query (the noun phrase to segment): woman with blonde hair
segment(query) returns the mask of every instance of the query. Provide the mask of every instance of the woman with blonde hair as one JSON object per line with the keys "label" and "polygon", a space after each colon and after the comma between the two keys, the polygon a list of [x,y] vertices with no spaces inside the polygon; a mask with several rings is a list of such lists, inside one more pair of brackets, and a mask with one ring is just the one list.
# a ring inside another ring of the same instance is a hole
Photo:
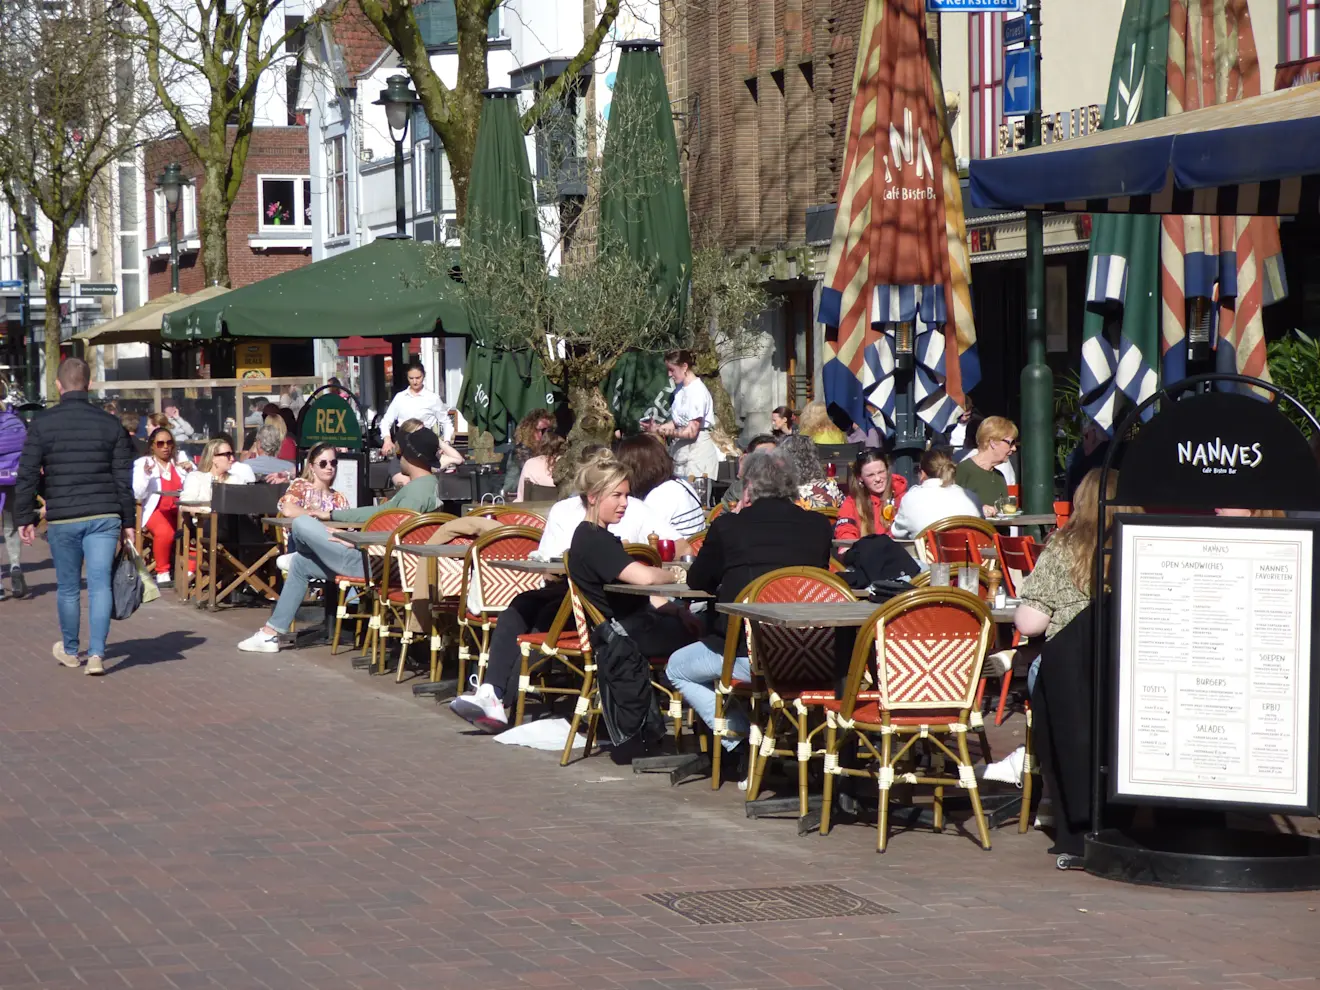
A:
{"label": "woman with blonde hair", "polygon": [[808,437],[818,444],[846,444],[846,436],[831,419],[826,404],[819,400],[814,400],[806,405],[798,417],[798,434]]}
{"label": "woman with blonde hair", "polygon": [[245,465],[236,461],[235,445],[228,435],[220,435],[207,441],[198,462],[198,468],[187,475],[180,497],[182,503],[204,504],[210,506],[213,484],[254,484],[256,479],[251,469]]}
{"label": "woman with blonde hair", "polygon": [[982,421],[976,432],[977,451],[958,464],[954,478],[955,482],[980,500],[983,514],[988,517],[996,515],[1008,495],[1007,480],[998,468],[1007,463],[1018,446],[1018,427],[1005,417],[989,416]]}
{"label": "woman with blonde hair", "polygon": [[933,448],[923,453],[919,468],[919,483],[906,491],[890,528],[890,533],[895,539],[912,540],[932,524],[947,518],[962,516],[980,517],[980,510],[973,498],[963,489],[954,483],[955,465],[947,449]]}

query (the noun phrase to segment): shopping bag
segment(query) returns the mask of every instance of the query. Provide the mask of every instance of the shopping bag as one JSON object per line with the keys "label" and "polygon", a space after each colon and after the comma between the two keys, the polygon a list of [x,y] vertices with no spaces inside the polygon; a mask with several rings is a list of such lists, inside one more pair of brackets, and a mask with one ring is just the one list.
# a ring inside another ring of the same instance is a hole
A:
{"label": "shopping bag", "polygon": [[142,604],[148,604],[158,599],[161,594],[154,577],[150,572],[145,561],[133,545],[129,544],[130,549],[143,590]]}

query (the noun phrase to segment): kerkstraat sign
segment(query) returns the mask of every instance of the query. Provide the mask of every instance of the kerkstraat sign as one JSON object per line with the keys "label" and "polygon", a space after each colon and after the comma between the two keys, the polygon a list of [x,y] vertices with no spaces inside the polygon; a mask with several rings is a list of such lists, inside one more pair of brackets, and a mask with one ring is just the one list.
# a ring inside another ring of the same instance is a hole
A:
{"label": "kerkstraat sign", "polygon": [[1283,418],[1275,404],[1241,393],[1207,393],[1188,396],[1163,408],[1123,450],[1117,504],[1204,509],[1221,508],[1310,509],[1320,488],[1320,470],[1304,437]]}

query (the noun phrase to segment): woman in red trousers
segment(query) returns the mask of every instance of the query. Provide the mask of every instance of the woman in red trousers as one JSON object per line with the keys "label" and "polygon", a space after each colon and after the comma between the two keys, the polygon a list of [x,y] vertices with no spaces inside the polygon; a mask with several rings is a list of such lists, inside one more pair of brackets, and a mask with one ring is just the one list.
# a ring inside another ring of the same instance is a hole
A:
{"label": "woman in red trousers", "polygon": [[174,541],[178,525],[178,503],[185,473],[192,468],[185,454],[176,452],[175,441],[169,429],[157,428],[150,434],[147,454],[135,461],[133,471],[134,496],[142,506],[142,529],[151,539],[158,585],[169,587],[172,583],[171,565]]}

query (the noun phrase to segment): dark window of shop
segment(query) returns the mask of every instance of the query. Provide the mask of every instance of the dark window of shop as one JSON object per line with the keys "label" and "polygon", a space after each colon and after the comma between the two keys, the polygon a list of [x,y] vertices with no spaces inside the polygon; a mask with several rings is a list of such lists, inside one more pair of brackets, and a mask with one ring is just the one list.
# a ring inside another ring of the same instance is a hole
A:
{"label": "dark window of shop", "polygon": [[1280,32],[1281,48],[1284,62],[1314,57],[1320,53],[1320,0],[1282,0],[1281,12],[1283,21]]}

